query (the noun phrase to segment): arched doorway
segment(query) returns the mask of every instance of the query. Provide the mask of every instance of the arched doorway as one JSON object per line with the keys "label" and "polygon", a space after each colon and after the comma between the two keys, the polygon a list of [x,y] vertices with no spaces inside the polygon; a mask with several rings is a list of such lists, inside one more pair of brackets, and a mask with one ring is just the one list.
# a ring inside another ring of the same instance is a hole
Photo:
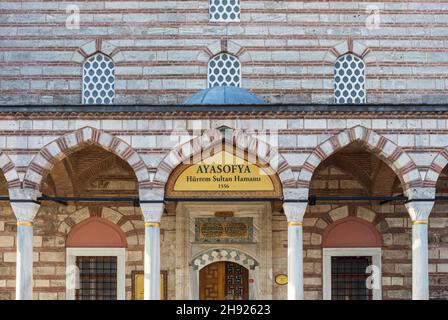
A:
{"label": "arched doorway", "polygon": [[[272,251],[266,249],[272,247],[272,214],[279,214],[283,196],[282,182],[279,175],[266,160],[248,150],[240,150],[235,142],[223,140],[219,140],[211,147],[185,158],[170,171],[165,186],[165,197],[167,213],[176,216],[176,246],[183,249],[176,255],[176,270],[189,270],[188,273],[176,272],[176,281],[182,288],[176,292],[176,299],[272,299],[272,282],[269,277],[272,270]],[[239,256],[243,252],[248,252],[244,256],[251,256],[259,262],[259,269],[254,270],[231,257],[230,253]],[[210,253],[201,257],[200,267],[196,262],[201,251]],[[208,264],[225,261],[212,265]]]}
{"label": "arched doorway", "polygon": [[190,285],[193,289],[195,299],[206,300],[255,300],[259,298],[259,284],[264,282],[260,278],[260,265],[258,261],[248,253],[239,250],[235,248],[224,247],[204,251],[195,257],[191,262]]}
{"label": "arched doorway", "polygon": [[[237,300],[263,298],[270,299],[272,295],[272,281],[269,281],[269,273],[272,268],[272,252],[265,249],[272,246],[272,214],[281,207],[283,192],[281,180],[269,164],[258,156],[237,148],[235,144],[227,143],[224,139],[212,147],[188,158],[174,168],[170,174],[165,187],[165,197],[167,212],[176,216],[176,245],[185,249],[176,255],[176,270],[190,270],[186,273],[176,273],[176,283],[183,283],[176,290],[176,299],[214,299]],[[246,252],[257,259],[260,264],[258,275],[251,278],[251,271],[237,260],[228,260],[232,257],[225,256],[226,252],[231,252],[237,255],[241,252]],[[212,251],[219,256],[223,255],[221,259],[209,260],[199,268],[196,264],[191,264],[192,258],[205,251]],[[253,294],[248,293],[255,285],[260,291]],[[249,286],[249,281],[255,282]]]}
{"label": "arched doorway", "polygon": [[211,263],[199,271],[199,292],[201,300],[249,300],[249,271],[245,267],[233,262],[221,261],[219,262]]}

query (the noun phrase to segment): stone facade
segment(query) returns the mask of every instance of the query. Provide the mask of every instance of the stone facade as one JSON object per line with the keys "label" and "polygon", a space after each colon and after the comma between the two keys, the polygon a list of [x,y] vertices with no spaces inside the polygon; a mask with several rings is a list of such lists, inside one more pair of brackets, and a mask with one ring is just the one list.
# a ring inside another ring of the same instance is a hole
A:
{"label": "stone facade", "polygon": [[[241,16],[234,22],[209,22],[208,1],[12,1],[4,0],[0,4],[0,195],[33,204],[28,207],[19,202],[0,201],[0,299],[14,299],[16,288],[16,250],[19,246],[17,219],[24,228],[34,219],[33,253],[34,299],[66,299],[66,239],[72,228],[90,217],[100,217],[118,226],[127,239],[125,298],[132,299],[132,271],[144,271],[147,239],[158,240],[158,230],[145,238],[148,225],[157,226],[162,201],[166,205],[160,223],[161,269],[167,271],[167,299],[192,298],[191,266],[194,260],[209,252],[230,252],[254,259],[257,270],[249,275],[259,286],[252,298],[287,299],[287,286],[275,284],[275,275],[288,273],[288,221],[301,226],[303,212],[296,210],[287,218],[281,204],[311,198],[303,220],[304,294],[307,299],[323,299],[323,236],[329,226],[347,217],[355,217],[372,226],[381,235],[382,299],[410,299],[415,286],[412,268],[412,221],[425,224],[428,211],[413,202],[370,200],[348,201],[326,200],[313,203],[314,196],[403,197],[410,199],[448,195],[448,123],[447,104],[446,3],[384,1],[376,4],[348,1],[241,1]],[[223,139],[240,151],[257,157],[257,161],[274,169],[281,184],[283,199],[246,204],[216,202],[193,206],[191,202],[166,200],[163,193],[172,173],[183,161],[222,144]],[[271,105],[219,108],[181,105],[188,97],[207,86],[208,62],[222,52],[234,56],[241,66],[241,85]],[[195,216],[208,217],[231,206],[236,217],[254,218],[254,242],[249,244],[199,244],[194,242],[191,219]],[[448,224],[446,200],[437,199],[429,217],[429,296],[434,299],[448,299]],[[114,68],[114,106],[76,106],[82,103],[83,62],[98,52],[112,59]],[[349,52],[364,64],[366,103],[354,106],[328,105],[334,102],[334,70],[336,61]],[[140,197],[141,203],[42,200],[36,216],[35,196]]]}
{"label": "stone facade", "polygon": [[[17,114],[12,119],[5,116],[0,120],[2,148],[2,170],[5,176],[3,186],[4,192],[19,185],[49,192],[48,175],[58,184],[58,179],[65,179],[60,163],[76,154],[76,161],[83,163],[82,156],[91,159],[92,153],[82,154],[83,150],[96,146],[95,156],[100,157],[98,149],[107,154],[114,154],[134,176],[134,182],[117,182],[96,186],[95,192],[111,193],[114,188],[121,193],[144,188],[162,189],[177,161],[172,160],[173,150],[183,150],[185,158],[196,151],[186,148],[193,141],[201,139],[203,148],[211,144],[210,138],[219,134],[218,128],[225,125],[235,129],[228,129],[229,136],[239,137],[240,148],[245,147],[243,141],[260,141],[246,145],[248,151],[262,155],[264,141],[269,141],[269,150],[280,160],[279,173],[285,189],[309,188],[309,194],[318,196],[333,195],[397,195],[410,186],[436,187],[438,196],[446,193],[446,172],[444,165],[448,145],[446,116],[398,115],[385,114],[348,116],[341,113],[336,116],[318,114],[294,115],[282,114],[268,116],[260,114],[247,118],[243,116],[211,117],[206,120],[194,120],[198,115],[192,117],[148,114],[110,114],[93,115],[79,113],[72,119],[56,115],[52,116]],[[409,299],[411,294],[411,221],[404,205],[398,202],[380,203],[376,201],[338,202],[327,201],[308,206],[304,221],[304,268],[305,298],[322,299],[322,235],[328,225],[347,216],[354,216],[373,224],[382,237],[382,299]],[[125,205],[61,205],[50,202],[42,205],[35,219],[34,246],[34,299],[63,299],[65,295],[65,238],[73,226],[91,216],[100,216],[118,225],[126,235],[128,244],[126,255],[126,298],[131,299],[131,271],[143,269],[143,244],[144,234],[143,217],[139,208]],[[184,297],[177,289],[186,271],[182,264],[191,260],[199,252],[214,245],[185,251],[178,248],[180,238],[184,239],[188,228],[178,229],[180,216],[175,206],[169,205],[161,221],[161,270],[168,270],[168,299]],[[437,200],[430,217],[429,251],[430,293],[432,298],[447,298],[448,253],[446,204]],[[272,218],[261,225],[269,226],[269,234],[255,240],[262,246],[267,240],[272,241],[272,249],[266,248],[268,256],[260,257],[264,251],[254,250],[252,255],[260,265],[268,263],[272,264],[272,273],[266,269],[266,284],[274,299],[286,299],[286,286],[278,286],[272,281],[274,275],[287,272],[287,231],[286,217],[280,208],[272,208]],[[15,217],[5,202],[0,215],[0,279],[2,300],[14,298],[15,282]],[[272,130],[272,137],[258,136],[254,133],[253,129]],[[114,169],[113,174],[123,174],[123,169]],[[243,251],[253,252],[242,244]],[[204,127],[198,131],[198,123]]]}
{"label": "stone facade", "polygon": [[[370,3],[347,1],[310,2],[294,1],[241,1],[241,18],[239,22],[209,22],[208,0],[186,1],[113,1],[88,2],[40,1],[4,1],[0,4],[2,20],[0,27],[0,100],[2,104],[81,104],[82,76],[82,61],[97,50],[110,55],[116,64],[116,103],[182,104],[188,96],[207,86],[207,61],[221,51],[226,51],[238,57],[242,63],[242,85],[269,102],[284,102],[324,103],[333,102],[333,66],[338,56],[348,52],[354,52],[366,61],[367,103],[402,102],[446,102],[447,83],[445,79],[446,69],[446,4],[438,2],[429,3],[424,1],[400,2],[387,0],[380,3]],[[76,12],[79,12],[79,30],[76,26]]]}

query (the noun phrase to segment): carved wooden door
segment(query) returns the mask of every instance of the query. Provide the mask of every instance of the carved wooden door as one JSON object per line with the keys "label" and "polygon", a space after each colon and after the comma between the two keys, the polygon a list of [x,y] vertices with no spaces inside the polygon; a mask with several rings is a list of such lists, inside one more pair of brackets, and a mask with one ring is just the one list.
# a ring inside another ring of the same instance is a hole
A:
{"label": "carved wooden door", "polygon": [[200,272],[200,299],[205,300],[248,300],[248,270],[242,266],[231,262],[216,262],[204,267]]}
{"label": "carved wooden door", "polygon": [[226,300],[248,300],[248,270],[244,267],[238,264],[230,262],[226,262],[225,285],[226,296],[225,297]]}
{"label": "carved wooden door", "polygon": [[200,275],[200,300],[225,300],[225,288],[224,284],[225,270],[225,262],[218,262],[210,264],[202,269],[201,268]]}

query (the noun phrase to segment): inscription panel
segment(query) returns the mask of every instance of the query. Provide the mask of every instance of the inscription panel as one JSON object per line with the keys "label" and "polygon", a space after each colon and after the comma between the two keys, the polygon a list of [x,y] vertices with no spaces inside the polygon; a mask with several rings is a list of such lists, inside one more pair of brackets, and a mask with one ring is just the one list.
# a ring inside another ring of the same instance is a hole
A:
{"label": "inscription panel", "polygon": [[247,217],[243,218],[235,217],[215,217],[211,218],[195,218],[195,241],[203,243],[248,243],[253,242],[253,218]]}

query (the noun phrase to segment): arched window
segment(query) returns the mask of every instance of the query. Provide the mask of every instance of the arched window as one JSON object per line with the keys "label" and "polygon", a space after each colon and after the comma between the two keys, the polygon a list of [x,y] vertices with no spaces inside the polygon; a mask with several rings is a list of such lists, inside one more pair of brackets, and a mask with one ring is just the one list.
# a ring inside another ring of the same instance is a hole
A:
{"label": "arched window", "polygon": [[209,14],[211,22],[225,22],[240,21],[240,0],[209,0]]}
{"label": "arched window", "polygon": [[364,74],[365,65],[363,60],[352,54],[346,54],[340,57],[339,57],[335,64],[334,71],[334,93],[335,103],[345,104],[356,103],[365,103],[366,99],[365,88],[365,72]]}
{"label": "arched window", "polygon": [[101,53],[98,53],[88,58],[84,63],[83,72],[83,104],[112,104],[115,96],[115,90],[114,86],[115,82],[114,63],[112,59]]}
{"label": "arched window", "polygon": [[[377,300],[381,299],[381,251],[382,241],[381,236],[373,224],[357,217],[349,216],[332,223],[325,230],[322,238],[323,256],[323,295],[325,300]],[[373,285],[369,286],[369,281],[373,281]]]}
{"label": "arched window", "polygon": [[68,235],[66,241],[66,259],[67,263],[66,284],[67,288],[65,297],[69,300],[123,300],[125,297],[125,280],[126,276],[125,261],[127,243],[126,236],[119,226],[105,219],[98,217],[91,217],[74,226]]}
{"label": "arched window", "polygon": [[214,57],[209,61],[208,70],[208,87],[223,86],[230,86],[241,87],[241,64],[237,58],[229,54],[225,53],[221,53]]}

